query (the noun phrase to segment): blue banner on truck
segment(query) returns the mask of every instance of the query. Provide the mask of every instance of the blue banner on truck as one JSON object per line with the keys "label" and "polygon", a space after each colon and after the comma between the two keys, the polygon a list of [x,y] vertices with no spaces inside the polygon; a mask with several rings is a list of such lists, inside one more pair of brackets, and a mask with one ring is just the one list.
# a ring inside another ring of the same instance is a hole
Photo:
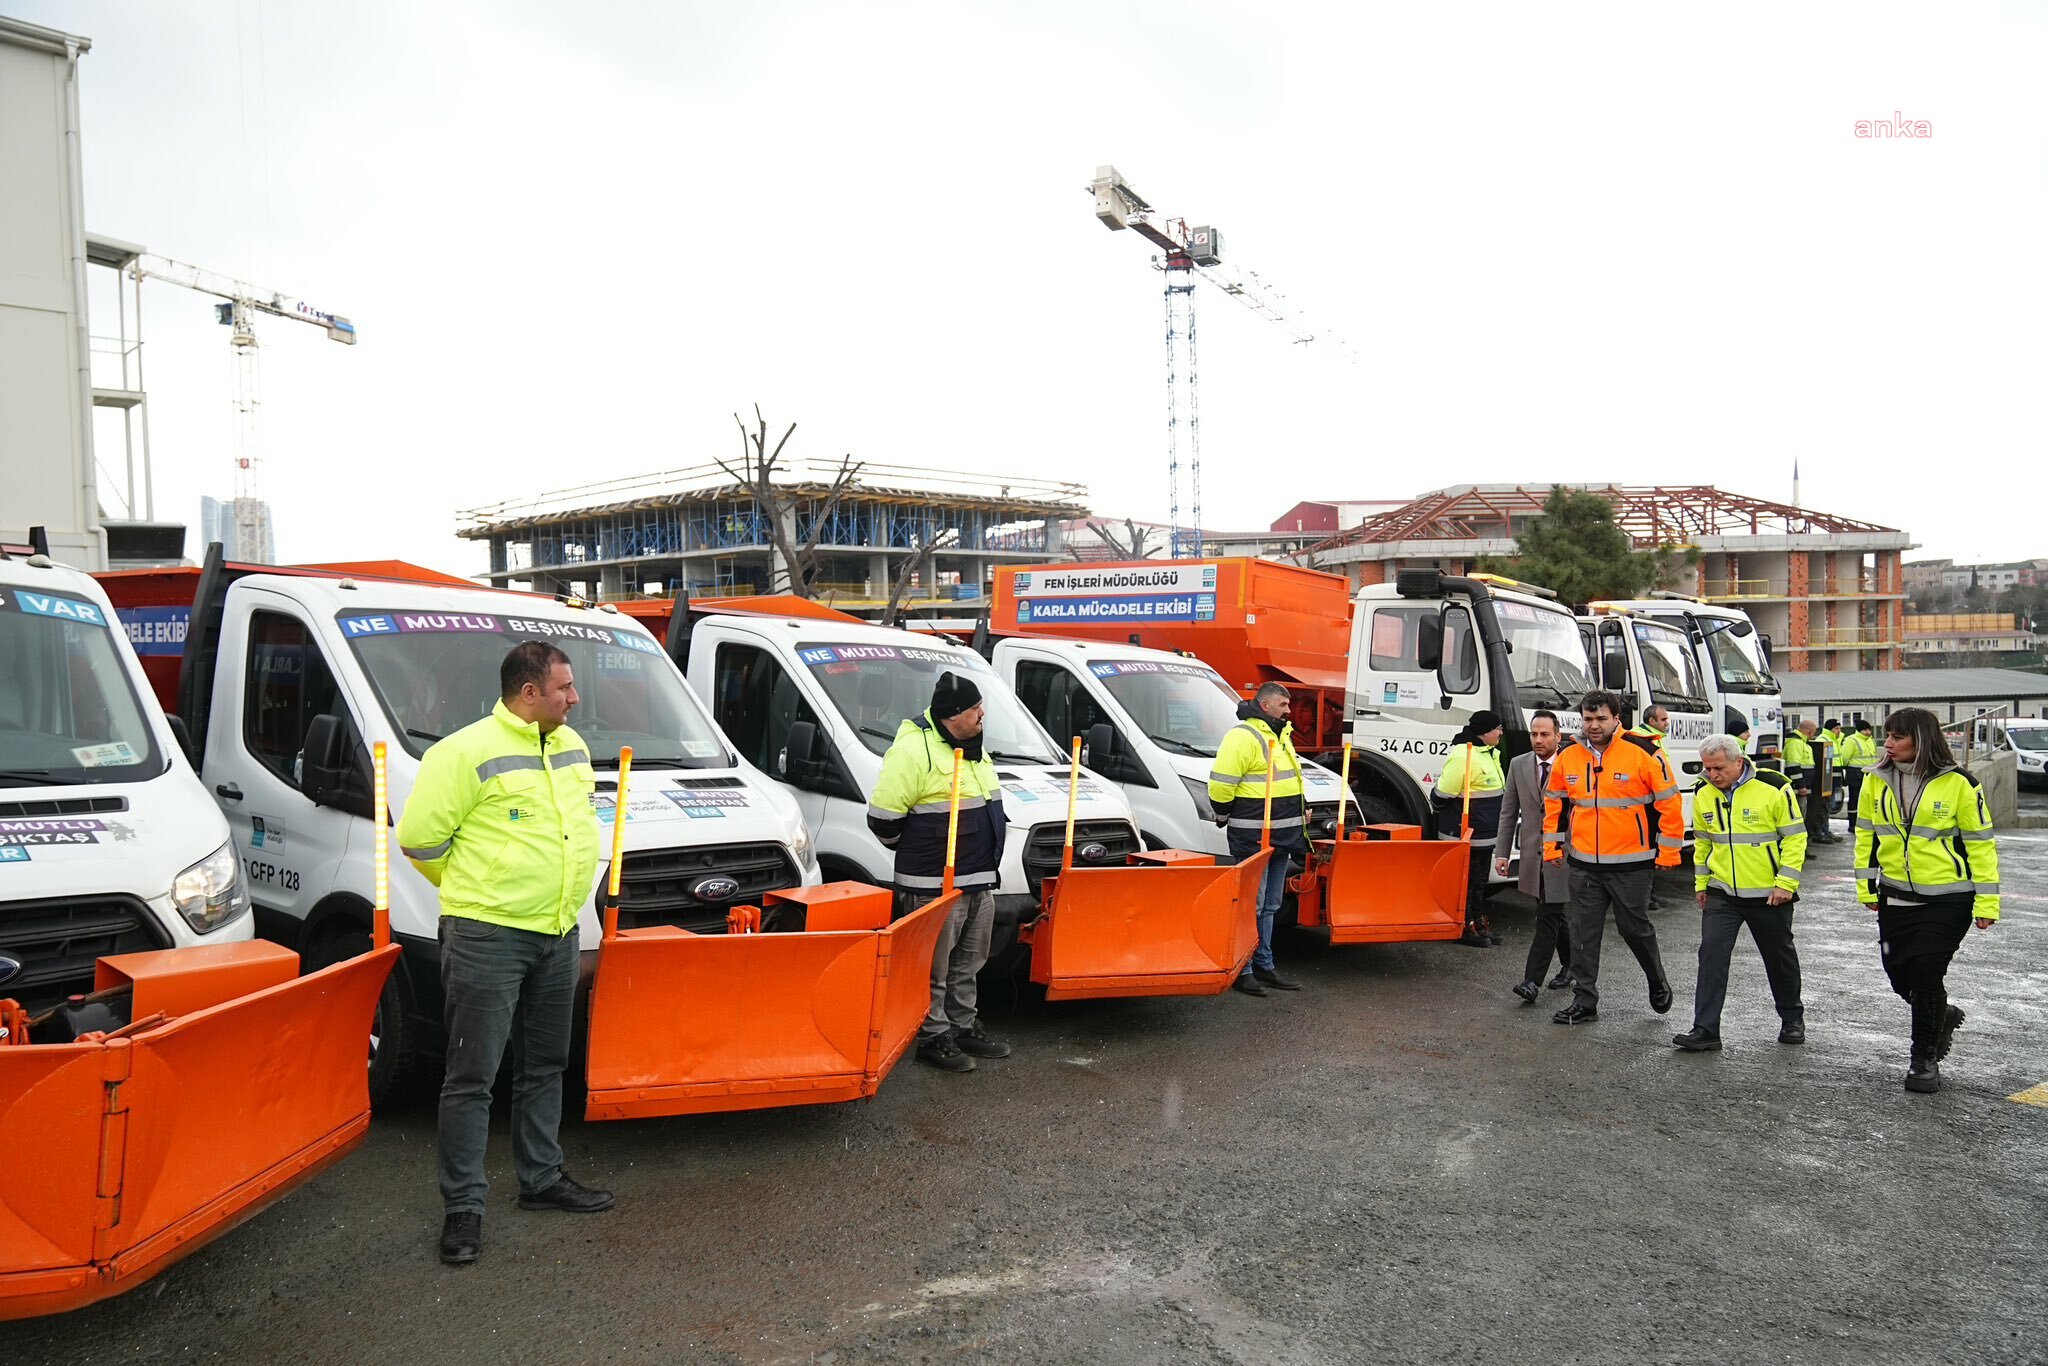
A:
{"label": "blue banner on truck", "polygon": [[116,614],[138,656],[176,656],[182,654],[191,619],[191,607],[144,607],[117,609]]}

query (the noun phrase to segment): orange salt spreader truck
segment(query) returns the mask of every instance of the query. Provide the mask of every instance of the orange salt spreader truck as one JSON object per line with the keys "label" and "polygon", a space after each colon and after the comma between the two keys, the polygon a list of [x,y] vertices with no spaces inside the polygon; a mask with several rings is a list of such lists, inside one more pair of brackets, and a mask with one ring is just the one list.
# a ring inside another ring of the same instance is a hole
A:
{"label": "orange salt spreader truck", "polygon": [[46,546],[0,547],[0,1155],[0,1321],[61,1312],[124,1292],[261,1210],[355,1147],[366,1135],[370,1109],[363,1048],[374,1004],[398,955],[380,918],[357,952],[302,976],[297,954],[250,938],[249,891],[227,828],[184,756],[181,733],[155,704],[135,651],[107,596],[90,576],[51,562]]}
{"label": "orange salt spreader truck", "polygon": [[1187,827],[1207,822],[1206,771],[1239,702],[1270,682],[1288,689],[1309,812],[1312,858],[1292,885],[1300,924],[1327,927],[1333,943],[1454,939],[1463,931],[1466,851],[1434,838],[1431,796],[1455,732],[1476,709],[1491,708],[1507,719],[1504,756],[1527,748],[1527,711],[1546,705],[1576,723],[1569,705],[1588,684],[1572,615],[1538,590],[1486,575],[1463,577],[1416,570],[1352,596],[1345,578],[1267,560],[1224,558],[997,567],[986,646],[997,671],[1054,734],[1083,734],[1090,768],[1123,786],[1148,838],[1199,846]]}

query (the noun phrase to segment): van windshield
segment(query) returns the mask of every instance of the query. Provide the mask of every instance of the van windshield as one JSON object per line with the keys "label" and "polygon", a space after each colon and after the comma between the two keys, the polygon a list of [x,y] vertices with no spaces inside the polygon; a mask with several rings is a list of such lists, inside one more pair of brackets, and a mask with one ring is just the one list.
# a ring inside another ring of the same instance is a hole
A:
{"label": "van windshield", "polygon": [[619,618],[573,619],[482,613],[349,610],[335,618],[404,747],[416,757],[437,740],[491,713],[499,695],[499,667],[511,647],[538,638],[560,647],[569,658],[579,700],[567,722],[585,742],[596,765],[615,765],[622,746],[632,745],[634,765],[715,769],[732,764],[726,745],[659,645],[643,630]]}
{"label": "van windshield", "polygon": [[1238,723],[1238,697],[1212,669],[1196,663],[1182,664],[1161,661],[1111,660],[1090,663],[1089,670],[1145,736],[1175,752],[1213,758],[1224,735]]}
{"label": "van windshield", "polygon": [[[88,599],[9,586],[0,590],[0,787],[134,782],[159,776],[166,768],[130,671],[113,636],[116,628],[102,607]],[[8,856],[9,838],[0,833],[0,857]]]}
{"label": "van windshield", "polygon": [[886,753],[901,723],[928,710],[939,674],[949,671],[970,676],[985,704],[984,749],[992,760],[1055,765],[1063,760],[1049,738],[985,662],[971,652],[924,644],[823,643],[798,647],[797,656],[865,746],[876,754]]}

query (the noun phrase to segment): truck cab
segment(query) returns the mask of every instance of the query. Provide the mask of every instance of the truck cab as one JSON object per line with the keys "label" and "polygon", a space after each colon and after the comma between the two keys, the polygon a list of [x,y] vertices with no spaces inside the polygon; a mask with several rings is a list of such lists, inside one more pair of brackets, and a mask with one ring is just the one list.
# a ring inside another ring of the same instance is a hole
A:
{"label": "truck cab", "polygon": [[1456,733],[1477,710],[1490,709],[1503,718],[1502,763],[1529,749],[1528,722],[1537,709],[1553,711],[1567,736],[1578,731],[1578,700],[1592,684],[1577,621],[1547,590],[1491,575],[1451,576],[1432,569],[1400,570],[1395,583],[1365,586],[1354,599],[1346,708],[1353,747],[1352,782],[1368,820],[1431,824],[1430,798]]}
{"label": "truck cab", "polygon": [[1675,627],[1687,635],[1708,701],[1713,733],[1729,733],[1731,713],[1749,726],[1749,754],[1762,758],[1779,754],[1785,729],[1780,687],[1770,669],[1770,644],[1742,610],[1666,592],[1653,597],[1591,604],[1592,609],[1614,609],[1635,613]]}
{"label": "truck cab", "polygon": [[1649,707],[1660,703],[1669,713],[1664,745],[1675,778],[1686,795],[1687,827],[1690,831],[1691,790],[1703,774],[1698,745],[1722,729],[1723,719],[1714,709],[1695,656],[1691,639],[1678,625],[1610,603],[1594,605],[1579,621],[1589,659],[1593,661],[1602,686],[1622,696],[1627,726],[1638,725]]}
{"label": "truck cab", "polygon": [[[622,925],[672,924],[695,932],[723,932],[728,906],[818,879],[814,846],[794,800],[736,754],[652,635],[628,617],[584,603],[481,588],[436,576],[426,582],[331,571],[224,565],[215,547],[204,569],[104,575],[131,630],[177,640],[175,697],[200,759],[200,775],[228,825],[265,936],[298,948],[309,970],[351,956],[367,943],[374,881],[369,746],[386,742],[391,811],[402,811],[429,745],[492,712],[503,655],[523,639],[546,639],[569,655],[581,700],[568,723],[586,743],[600,775],[595,800],[601,823],[628,822]],[[397,859],[389,886],[391,930],[405,950],[379,1011],[371,1067],[372,1097],[383,1098],[413,1066],[437,1058],[440,1042],[437,891],[409,864]],[[602,931],[595,896],[578,923],[587,983]],[[616,770],[624,745],[635,751],[626,810],[618,810]]]}
{"label": "truck cab", "polygon": [[243,940],[251,937],[250,894],[225,822],[206,795],[172,726],[149,689],[140,664],[107,596],[92,578],[32,550],[21,556],[0,551],[0,992],[34,1013],[94,988],[95,961],[106,955]]}
{"label": "truck cab", "polygon": [[[815,840],[825,879],[890,884],[895,860],[867,826],[866,807],[899,724],[927,709],[939,673],[950,670],[971,677],[986,703],[985,749],[997,766],[1009,828],[997,892],[997,958],[1013,940],[1016,924],[1037,914],[1042,881],[1062,865],[1070,753],[1041,727],[989,664],[973,652],[933,636],[874,626],[808,601],[788,599],[749,607],[729,600],[686,611],[669,630],[669,641],[691,684],[744,757],[791,791]],[[1076,863],[1118,865],[1141,847],[1129,803],[1119,788],[1085,769],[1079,778],[1075,829]]]}
{"label": "truck cab", "polygon": [[[1052,735],[1083,736],[1090,768],[1122,787],[1148,849],[1175,848],[1220,855],[1228,853],[1226,832],[1215,823],[1207,798],[1208,775],[1223,735],[1237,724],[1238,696],[1214,669],[1198,660],[1137,646],[1037,636],[1006,637],[993,643],[991,663],[1037,721]],[[1305,758],[1301,765],[1311,837],[1327,837],[1334,832],[1341,786],[1338,774]],[[1349,824],[1359,824],[1355,801]]]}

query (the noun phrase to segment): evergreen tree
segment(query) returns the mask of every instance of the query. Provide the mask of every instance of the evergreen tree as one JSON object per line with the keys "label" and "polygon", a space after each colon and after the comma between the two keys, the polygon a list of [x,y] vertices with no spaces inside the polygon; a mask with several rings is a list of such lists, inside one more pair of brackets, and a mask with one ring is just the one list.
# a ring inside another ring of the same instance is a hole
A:
{"label": "evergreen tree", "polygon": [[1555,590],[1561,600],[1577,608],[1596,600],[1638,597],[1648,589],[1668,587],[1677,581],[1680,568],[1697,563],[1698,550],[1667,545],[1638,551],[1630,535],[1616,523],[1612,503],[1596,493],[1558,485],[1547,496],[1543,514],[1518,535],[1516,556],[1483,558],[1479,568]]}

